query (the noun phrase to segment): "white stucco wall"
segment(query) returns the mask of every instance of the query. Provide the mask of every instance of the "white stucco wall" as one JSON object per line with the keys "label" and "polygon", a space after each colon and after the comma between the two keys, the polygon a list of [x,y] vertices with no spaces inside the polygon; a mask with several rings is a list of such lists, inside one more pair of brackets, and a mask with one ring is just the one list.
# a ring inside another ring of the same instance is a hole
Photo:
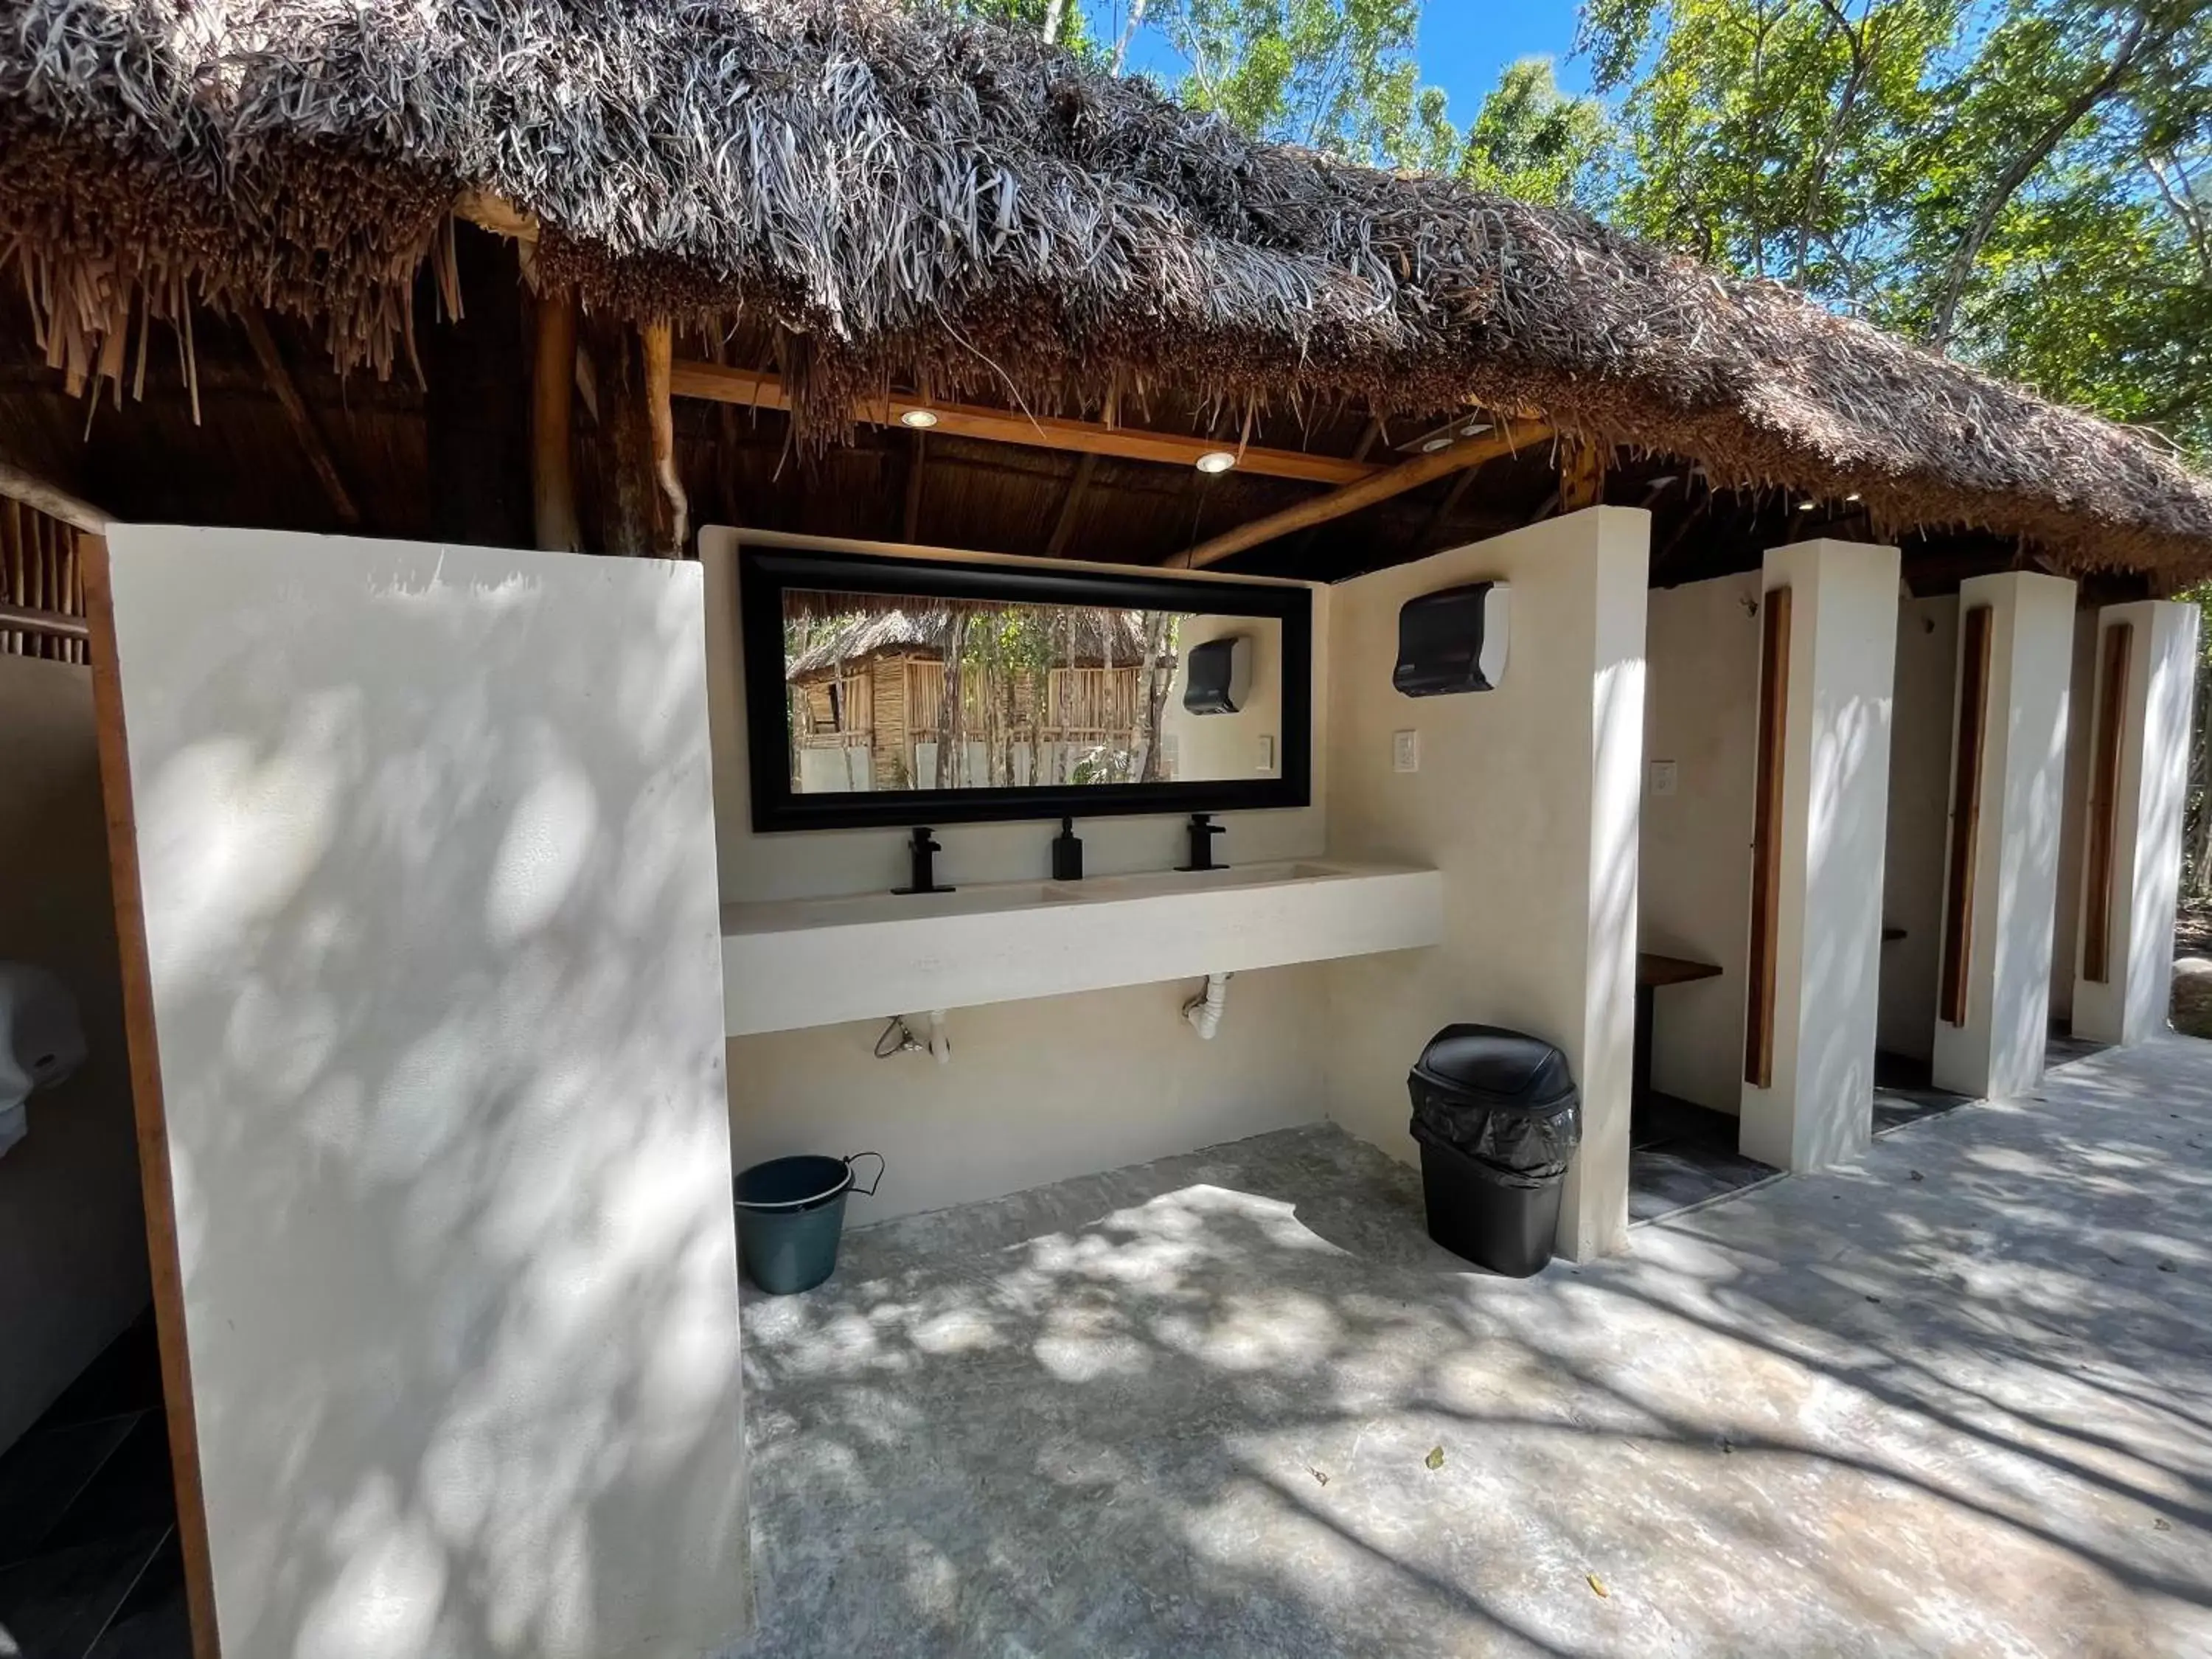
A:
{"label": "white stucco wall", "polygon": [[61,663],[0,654],[0,959],[33,962],[58,975],[77,1000],[90,1050],[85,1066],[64,1085],[33,1097],[27,1137],[0,1159],[0,1449],[13,1442],[147,1303],[148,1273],[88,669]]}
{"label": "white stucco wall", "polygon": [[112,535],[116,640],[216,1607],[224,1659],[700,1656],[735,1639],[748,1613],[733,1242],[698,570],[693,565],[228,531],[118,527]]}
{"label": "white stucco wall", "polygon": [[[1328,1109],[1322,1062],[1329,1040],[1321,965],[1237,975],[1218,1036],[1206,1043],[1181,1017],[1182,1002],[1204,986],[1188,979],[1112,992],[951,1011],[951,1061],[941,1067],[924,1054],[872,1059],[883,1021],[729,1040],[731,1141],[738,1167],[793,1152],[882,1152],[888,1169],[877,1196],[850,1200],[849,1225],[945,1206],[1323,1118]],[[906,831],[896,829],[756,835],[750,827],[733,532],[712,526],[702,532],[721,892],[726,902],[887,890],[908,878]],[[940,879],[957,884],[1047,877],[1057,819],[939,827]],[[1215,856],[1231,866],[1316,856],[1326,851],[1326,749],[1316,741],[1314,804],[1310,808],[1224,814]],[[1169,869],[1187,860],[1183,817],[1079,817],[1087,876]],[[1314,700],[1316,733],[1327,722],[1329,590],[1315,589]],[[930,549],[931,557],[975,556]]]}
{"label": "white stucco wall", "polygon": [[[1445,874],[1443,945],[1331,964],[1332,1024],[1326,1051],[1332,1117],[1397,1157],[1413,1158],[1405,1073],[1440,1026],[1468,1019],[1528,1030],[1563,1048],[1585,1096],[1585,1135],[1563,1211],[1559,1249],[1578,1260],[1617,1249],[1625,1242],[1649,520],[1643,512],[1601,507],[1342,583],[1332,595],[1329,828],[1333,854],[1432,864]],[[1400,605],[1419,593],[1482,578],[1508,580],[1513,591],[1510,664],[1502,686],[1487,693],[1408,700],[1390,685]],[[1419,770],[1393,770],[1393,733],[1419,733]]]}
{"label": "white stucco wall", "polygon": [[1970,579],[1960,591],[1960,696],[1964,695],[1963,631],[1966,617],[1981,606],[1991,611],[1991,646],[1974,860],[1973,906],[1966,924],[1968,993],[1964,1024],[1936,1023],[1932,1076],[1937,1086],[1977,1097],[2015,1098],[2034,1089],[2043,1074],[2066,750],[2075,588],[2072,580],[2033,573],[2007,573]]}
{"label": "white stucco wall", "polygon": [[[1720,977],[1657,990],[1654,1007],[1652,1078],[1657,1090],[1733,1115],[1739,1110],[1742,1065],[1759,662],[1759,575],[1750,573],[1651,592],[1650,598],[1644,745],[1646,781],[1640,838],[1640,948],[1721,966]],[[1670,761],[1675,769],[1675,791],[1662,796],[1651,784],[1652,769]]]}
{"label": "white stucco wall", "polygon": [[2100,613],[2100,629],[2125,623],[2133,626],[2113,862],[2110,975],[2105,982],[2090,981],[2080,973],[2080,922],[2071,1027],[2075,1034],[2118,1044],[2142,1042],[2166,1027],[2171,994],[2172,931],[2178,890],[2199,613],[2197,605],[2174,601],[2145,601],[2105,607]]}
{"label": "white stucco wall", "polygon": [[1878,1005],[1881,912],[1870,897],[1882,892],[1899,563],[1897,549],[1819,540],[1769,551],[1762,586],[1792,589],[1778,918],[1772,1086],[1743,1085],[1741,1145],[1745,1154],[1790,1170],[1820,1167],[1861,1150],[1870,1138],[1872,1076]]}
{"label": "white stucco wall", "polygon": [[1885,943],[1881,949],[1877,1043],[1881,1050],[1926,1060],[1932,1057],[1940,959],[1958,652],[1958,598],[1947,595],[1901,602],[1898,612],[1882,913],[1884,925],[1904,929],[1905,937]]}

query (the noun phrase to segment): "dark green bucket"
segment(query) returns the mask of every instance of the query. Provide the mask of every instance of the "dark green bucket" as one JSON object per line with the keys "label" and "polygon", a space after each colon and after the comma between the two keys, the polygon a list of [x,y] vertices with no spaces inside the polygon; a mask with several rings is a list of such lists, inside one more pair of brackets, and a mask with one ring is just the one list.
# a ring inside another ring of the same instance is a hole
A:
{"label": "dark green bucket", "polygon": [[778,1295],[802,1292],[826,1280],[835,1269],[848,1190],[856,1188],[851,1164],[856,1158],[875,1157],[879,1164],[875,1182],[862,1193],[872,1195],[880,1183],[884,1161],[880,1154],[865,1151],[843,1158],[816,1155],[789,1156],[751,1166],[736,1176],[734,1190],[741,1261],[749,1277],[763,1291]]}

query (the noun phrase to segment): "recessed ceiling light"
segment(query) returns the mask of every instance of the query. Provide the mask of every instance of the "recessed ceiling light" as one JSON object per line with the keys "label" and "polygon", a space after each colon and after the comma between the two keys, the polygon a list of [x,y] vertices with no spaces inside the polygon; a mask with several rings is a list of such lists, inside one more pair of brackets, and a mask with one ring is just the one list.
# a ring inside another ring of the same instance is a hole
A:
{"label": "recessed ceiling light", "polygon": [[902,412],[899,417],[902,424],[914,429],[927,429],[938,426],[940,418],[937,413],[926,408],[912,408]]}
{"label": "recessed ceiling light", "polygon": [[1433,453],[1440,452],[1450,447],[1452,440],[1446,436],[1434,436],[1423,442],[1420,447],[1423,453]]}
{"label": "recessed ceiling light", "polygon": [[1459,428],[1459,435],[1463,438],[1473,438],[1492,429],[1492,424],[1486,422],[1470,422]]}
{"label": "recessed ceiling light", "polygon": [[1237,457],[1231,452],[1218,450],[1204,453],[1197,458],[1194,463],[1197,471],[1208,475],[1217,475],[1226,472],[1237,465]]}
{"label": "recessed ceiling light", "polygon": [[1817,501],[1808,499],[1800,501],[1796,505],[1796,509],[1802,512],[1814,510],[1817,505]]}
{"label": "recessed ceiling light", "polygon": [[1846,495],[1844,499],[1847,501],[1855,502],[1861,501],[1862,496],[1860,492],[1853,491]]}

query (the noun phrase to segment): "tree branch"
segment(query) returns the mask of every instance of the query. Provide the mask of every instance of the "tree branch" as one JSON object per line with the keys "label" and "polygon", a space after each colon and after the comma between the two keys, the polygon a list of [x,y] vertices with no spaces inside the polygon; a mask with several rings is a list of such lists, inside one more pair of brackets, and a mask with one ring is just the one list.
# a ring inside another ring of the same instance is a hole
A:
{"label": "tree branch", "polygon": [[2065,106],[2061,112],[2002,173],[1953,256],[1927,335],[1928,343],[1939,351],[1948,351],[1964,293],[1980,254],[2008,201],[2088,112],[2118,88],[2134,64],[2147,33],[2148,18],[2138,12],[2103,73]]}

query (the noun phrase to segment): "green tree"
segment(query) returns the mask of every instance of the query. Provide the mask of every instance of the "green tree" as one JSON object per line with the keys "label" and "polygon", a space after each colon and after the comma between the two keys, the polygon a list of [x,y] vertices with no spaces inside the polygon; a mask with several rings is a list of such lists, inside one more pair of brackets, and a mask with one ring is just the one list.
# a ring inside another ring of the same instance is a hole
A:
{"label": "green tree", "polygon": [[1589,0],[1580,41],[1601,87],[1622,92],[1623,172],[1614,211],[1628,227],[1747,275],[1772,276],[2003,374],[2121,419],[2156,423],[2199,453],[2212,453],[2212,222],[2205,185],[2212,143],[2212,9],[2191,0]]}
{"label": "green tree", "polygon": [[1149,18],[1185,66],[1176,94],[1193,107],[1218,112],[1242,131],[1256,137],[1300,144],[1349,159],[1393,166],[1432,165],[1456,148],[1441,92],[1420,87],[1413,51],[1420,13],[1419,0],[1156,0]]}
{"label": "green tree", "polygon": [[1614,132],[1603,105],[1595,98],[1567,96],[1559,90],[1550,59],[1531,57],[1504,68],[1497,86],[1486,96],[1461,146],[1453,168],[1463,180],[1479,188],[1532,202],[1595,210],[1601,205]]}

